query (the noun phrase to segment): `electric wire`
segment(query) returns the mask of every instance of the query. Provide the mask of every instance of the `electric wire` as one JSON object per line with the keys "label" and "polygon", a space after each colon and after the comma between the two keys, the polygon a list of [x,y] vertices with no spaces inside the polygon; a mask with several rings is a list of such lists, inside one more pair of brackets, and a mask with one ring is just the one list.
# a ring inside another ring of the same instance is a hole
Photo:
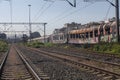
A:
{"label": "electric wire", "polygon": [[[73,7],[71,10],[71,6],[69,9],[65,10],[53,18],[47,21],[49,22],[54,20],[62,16],[63,16],[63,14],[69,11],[72,11]],[[80,1],[76,4],[77,5],[78,5]]]}
{"label": "electric wire", "polygon": [[[105,17],[105,21],[107,19],[110,12],[110,10],[112,6],[111,4],[110,4],[107,11]],[[113,3],[113,0],[112,1]]]}
{"label": "electric wire", "polygon": [[[39,17],[35,17],[37,18],[33,21],[37,21],[44,13],[46,11],[52,6],[54,2],[53,2],[47,6],[38,16]],[[43,31],[40,27],[39,30]],[[35,27],[34,29],[36,29]],[[36,25],[36,27],[37,27],[37,26]]]}
{"label": "electric wire", "polygon": [[37,18],[38,14],[42,11],[47,3],[46,1],[45,4],[44,2],[41,8],[40,8],[34,17],[33,20]]}
{"label": "electric wire", "polygon": [[[73,11],[63,16],[64,17],[59,18],[56,20],[54,21],[58,21],[57,22],[62,20],[62,19],[66,18],[70,15],[72,15],[88,7],[92,5],[93,4],[95,3],[91,3],[87,5],[86,5],[83,7]],[[53,23],[55,22],[53,21],[52,21]]]}
{"label": "electric wire", "polygon": [[54,2],[53,2],[47,6],[39,15],[35,20],[36,22],[45,12],[46,11],[52,6]]}

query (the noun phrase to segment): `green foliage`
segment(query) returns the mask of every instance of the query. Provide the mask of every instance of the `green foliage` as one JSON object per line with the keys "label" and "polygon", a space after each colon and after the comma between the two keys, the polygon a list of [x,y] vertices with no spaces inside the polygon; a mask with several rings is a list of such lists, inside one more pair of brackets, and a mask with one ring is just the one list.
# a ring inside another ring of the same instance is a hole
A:
{"label": "green foliage", "polygon": [[87,43],[83,45],[84,50],[85,49],[89,48],[90,45]]}
{"label": "green foliage", "polygon": [[67,49],[71,46],[64,46],[65,49]]}
{"label": "green foliage", "polygon": [[0,40],[0,52],[4,52],[8,50],[8,46],[7,42]]}
{"label": "green foliage", "polygon": [[94,51],[99,51],[100,47],[99,45],[95,45],[93,48]]}
{"label": "green foliage", "polygon": [[120,45],[118,44],[114,44],[113,46],[112,44],[112,48],[111,52],[116,53],[120,53]]}
{"label": "green foliage", "polygon": [[52,43],[45,43],[44,45],[45,47],[49,47],[56,46]]}
{"label": "green foliage", "polygon": [[32,41],[34,42],[28,42],[26,45],[29,47],[39,48],[45,44],[37,41]]}
{"label": "green foliage", "polygon": [[102,44],[97,44],[93,46],[92,50],[95,51],[107,53],[114,54],[120,54],[120,44],[116,43],[100,43]]}

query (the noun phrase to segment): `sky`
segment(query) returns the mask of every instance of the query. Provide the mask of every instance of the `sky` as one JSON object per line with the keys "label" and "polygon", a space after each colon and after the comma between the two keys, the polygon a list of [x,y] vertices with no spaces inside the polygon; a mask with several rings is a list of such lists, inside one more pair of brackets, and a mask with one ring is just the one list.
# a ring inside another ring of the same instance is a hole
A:
{"label": "sky", "polygon": [[[64,0],[53,0],[49,1],[42,0],[7,0],[0,0],[0,22],[10,22],[11,20],[10,5],[10,1],[11,1],[12,5],[12,22],[29,22],[29,8],[28,6],[30,3],[31,7],[31,22],[43,22],[47,23],[46,28],[46,33],[47,35],[52,34],[53,30],[57,28],[61,28],[63,27],[65,23],[69,23],[74,22],[83,24],[95,21],[96,22],[103,21],[113,17],[115,17],[115,8],[112,6],[107,2],[103,0],[98,2],[92,1],[94,2],[83,2],[83,0],[77,0],[76,7],[72,7],[69,3]],[[8,30],[15,31],[24,31],[29,30],[28,26],[14,26]],[[37,26],[32,26],[32,32],[36,31],[40,32],[41,35],[43,35],[43,25],[35,25]],[[5,30],[10,27],[9,26],[5,28],[6,27],[0,26],[2,30]],[[108,0],[114,3],[115,0]],[[73,3],[73,0],[68,0],[72,3]],[[97,1],[99,0],[95,0]]]}

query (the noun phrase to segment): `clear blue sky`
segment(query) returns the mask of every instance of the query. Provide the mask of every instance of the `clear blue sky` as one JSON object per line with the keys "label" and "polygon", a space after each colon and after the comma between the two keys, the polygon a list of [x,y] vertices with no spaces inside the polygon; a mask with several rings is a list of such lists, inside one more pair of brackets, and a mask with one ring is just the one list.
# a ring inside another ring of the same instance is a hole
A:
{"label": "clear blue sky", "polygon": [[[87,2],[83,2],[83,0],[77,0],[77,7],[75,8],[70,6],[66,1],[60,0],[52,0],[56,2],[47,2],[43,0],[12,0],[12,6],[13,12],[12,13],[13,22],[28,22],[29,19],[28,18],[29,15],[28,14],[29,9],[28,8],[28,4],[31,4],[31,21],[34,22],[47,22],[47,34],[51,34],[55,28],[59,28],[63,27],[65,23],[69,23],[73,22],[82,23],[82,24],[94,21],[98,21],[105,20],[109,18],[111,18],[115,16],[115,10],[113,6],[109,6],[111,5],[107,2],[97,2],[93,3]],[[9,22],[10,20],[10,6],[9,1],[1,0],[0,1],[0,22]],[[33,31],[39,31],[42,35],[43,33],[40,29],[44,30],[43,29],[43,26],[37,27],[34,26],[32,27]],[[25,30],[25,28],[20,28],[20,25],[18,29],[18,27],[16,28],[14,27],[13,29],[16,30]],[[110,7],[108,14],[107,16],[107,12]],[[114,0],[110,0],[108,1],[113,1],[114,4]],[[72,0],[68,0],[72,2],[74,1]],[[12,30],[12,28],[10,29]]]}

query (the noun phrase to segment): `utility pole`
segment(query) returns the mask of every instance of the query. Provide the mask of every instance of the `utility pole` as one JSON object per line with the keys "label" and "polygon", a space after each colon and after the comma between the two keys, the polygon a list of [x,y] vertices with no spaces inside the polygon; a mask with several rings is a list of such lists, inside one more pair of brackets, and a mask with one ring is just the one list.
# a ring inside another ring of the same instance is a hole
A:
{"label": "utility pole", "polygon": [[12,26],[12,0],[10,2],[10,10],[11,22],[11,28]]}
{"label": "utility pole", "polygon": [[116,11],[116,21],[117,33],[117,42],[119,43],[120,42],[119,29],[119,0],[115,0],[115,3],[116,7],[115,5]]}
{"label": "utility pole", "polygon": [[28,5],[29,9],[29,31],[30,43],[31,41],[31,5]]}
{"label": "utility pole", "polygon": [[44,44],[46,41],[45,39],[46,35],[46,24],[48,23],[44,23]]}

